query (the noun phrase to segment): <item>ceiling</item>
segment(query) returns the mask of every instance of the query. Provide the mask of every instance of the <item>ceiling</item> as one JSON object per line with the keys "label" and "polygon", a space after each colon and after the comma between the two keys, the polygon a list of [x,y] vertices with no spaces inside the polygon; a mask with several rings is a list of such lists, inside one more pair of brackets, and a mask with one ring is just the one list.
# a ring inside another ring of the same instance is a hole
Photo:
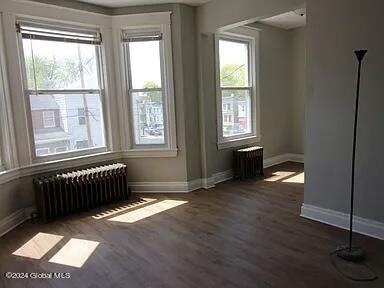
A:
{"label": "ceiling", "polygon": [[258,21],[258,22],[272,26],[289,30],[290,29],[292,29],[305,26],[306,24],[306,20],[305,9],[297,9],[299,10],[292,11],[271,17]]}
{"label": "ceiling", "polygon": [[182,3],[197,6],[201,5],[210,1],[211,0],[78,0],[76,1],[83,2],[93,4],[100,6],[108,7],[113,8],[130,6],[151,5],[155,4],[174,3]]}

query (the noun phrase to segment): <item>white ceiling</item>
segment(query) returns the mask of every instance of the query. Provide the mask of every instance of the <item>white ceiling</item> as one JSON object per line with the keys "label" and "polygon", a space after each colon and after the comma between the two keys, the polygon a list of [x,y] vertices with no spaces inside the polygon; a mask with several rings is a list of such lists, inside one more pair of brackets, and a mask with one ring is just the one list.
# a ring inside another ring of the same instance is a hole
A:
{"label": "white ceiling", "polygon": [[197,6],[201,5],[210,1],[211,0],[78,0],[76,1],[83,2],[84,2],[101,6],[114,8],[121,7],[131,6],[148,5],[154,4],[175,3],[182,3]]}
{"label": "white ceiling", "polygon": [[[305,9],[300,9],[298,10],[292,11],[271,17],[258,21],[258,22],[272,26],[289,30],[290,29],[292,29],[305,26],[306,24],[306,20]],[[304,13],[304,16],[299,15]]]}

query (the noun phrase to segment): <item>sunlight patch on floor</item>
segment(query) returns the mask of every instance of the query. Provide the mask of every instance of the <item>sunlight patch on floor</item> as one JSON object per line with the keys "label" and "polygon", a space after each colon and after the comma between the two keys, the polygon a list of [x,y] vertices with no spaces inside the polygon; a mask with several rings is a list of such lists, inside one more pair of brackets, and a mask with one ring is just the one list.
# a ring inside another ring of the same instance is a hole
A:
{"label": "sunlight patch on floor", "polygon": [[284,171],[276,171],[278,172],[274,172],[271,177],[265,178],[264,181],[273,182],[275,182],[281,180],[285,178],[293,175],[298,172]]}
{"label": "sunlight patch on floor", "polygon": [[105,218],[125,211],[133,208],[137,207],[156,201],[156,199],[150,198],[141,198],[142,201],[139,201],[122,206],[107,210],[103,212],[101,212],[91,217],[94,219],[98,219],[97,220]]}
{"label": "sunlight patch on floor", "polygon": [[51,234],[43,233],[40,232],[18,249],[11,254],[13,255],[30,258],[35,259],[40,259],[60,241],[63,237],[63,236]]}
{"label": "sunlight patch on floor", "polygon": [[108,221],[112,221],[128,223],[133,223],[146,218],[150,217],[154,215],[181,205],[188,203],[188,201],[173,200],[163,200],[163,201],[146,206],[126,213],[115,217],[110,219],[108,219]]}
{"label": "sunlight patch on floor", "polygon": [[304,172],[303,172],[299,174],[284,180],[281,182],[288,183],[300,183],[304,184]]}
{"label": "sunlight patch on floor", "polygon": [[81,268],[94,251],[100,242],[87,240],[72,238],[49,260],[49,262],[59,264],[80,268]]}

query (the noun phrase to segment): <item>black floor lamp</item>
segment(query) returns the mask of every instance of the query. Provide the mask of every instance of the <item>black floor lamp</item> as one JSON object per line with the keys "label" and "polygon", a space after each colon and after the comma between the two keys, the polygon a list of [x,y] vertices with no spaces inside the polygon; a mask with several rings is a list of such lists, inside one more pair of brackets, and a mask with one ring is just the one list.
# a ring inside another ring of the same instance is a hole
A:
{"label": "black floor lamp", "polygon": [[364,57],[368,50],[359,50],[355,52],[358,62],[358,72],[356,92],[355,107],[354,129],[353,140],[352,165],[351,190],[350,206],[349,241],[349,245],[341,247],[336,250],[337,256],[345,260],[354,262],[363,261],[365,258],[365,254],[364,250],[360,247],[352,246],[353,226],[354,199],[355,170],[355,162],[356,144],[356,140],[358,117],[359,98],[360,90],[360,85],[361,67],[362,61]]}

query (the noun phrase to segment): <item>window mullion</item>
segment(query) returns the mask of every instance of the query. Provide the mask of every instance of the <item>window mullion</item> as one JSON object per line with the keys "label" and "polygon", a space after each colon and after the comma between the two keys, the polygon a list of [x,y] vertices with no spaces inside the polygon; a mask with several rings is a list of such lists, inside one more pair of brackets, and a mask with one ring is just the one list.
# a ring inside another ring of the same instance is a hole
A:
{"label": "window mullion", "polygon": [[220,89],[223,90],[251,90],[254,88],[251,86],[247,86],[235,87],[221,86]]}
{"label": "window mullion", "polygon": [[130,94],[131,93],[140,92],[147,92],[156,91],[154,92],[158,91],[162,92],[164,90],[161,88],[145,88],[141,89],[129,89]]}

